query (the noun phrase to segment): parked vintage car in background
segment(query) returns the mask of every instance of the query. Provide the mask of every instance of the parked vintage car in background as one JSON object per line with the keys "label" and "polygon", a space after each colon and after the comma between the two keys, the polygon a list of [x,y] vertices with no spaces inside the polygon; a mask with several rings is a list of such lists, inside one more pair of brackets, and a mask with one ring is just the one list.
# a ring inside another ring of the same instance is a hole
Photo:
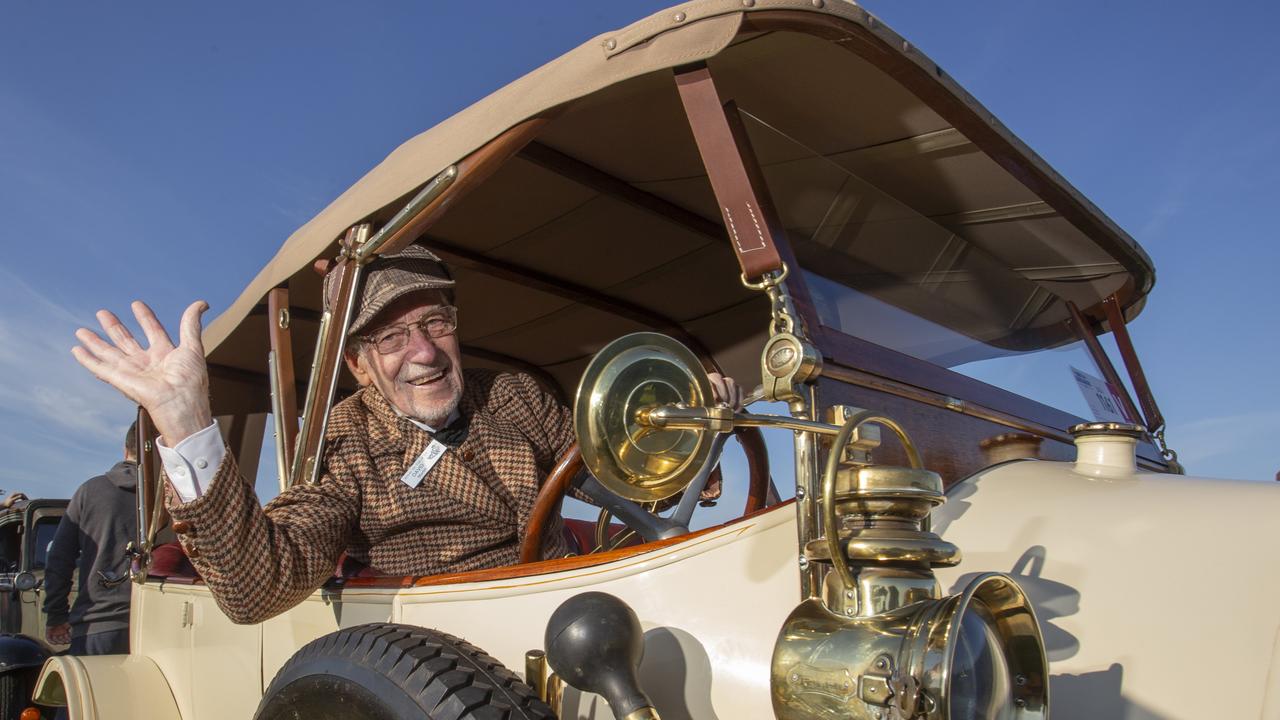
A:
{"label": "parked vintage car in background", "polygon": [[[267,419],[275,424],[281,486],[315,478],[328,409],[355,384],[341,372],[342,337],[364,263],[421,241],[455,269],[465,363],[531,373],[573,406],[582,460],[566,457],[520,533],[533,554],[565,488],[575,483],[608,509],[572,557],[437,577],[338,577],[296,608],[255,626],[233,625],[175,548],[154,543],[165,523],[156,460],[147,447],[130,656],[50,659],[36,699],[69,707],[72,718],[394,717],[635,718],[1047,718],[1131,718],[1280,717],[1280,580],[1257,562],[1277,546],[1261,519],[1280,510],[1280,487],[1182,475],[1127,330],[1155,282],[1151,260],[1137,244],[916,48],[855,4],[837,0],[695,0],[589,41],[404,144],[294,235],[205,334],[215,413],[242,467],[255,468]],[[1098,423],[996,386],[1026,362],[1069,356],[1092,364],[1116,417]],[[706,373],[717,369],[757,388],[745,413],[710,405]],[[727,492],[715,510],[691,501],[719,456]],[[338,303],[325,312],[314,262],[337,257]],[[641,542],[612,548],[609,516],[621,518]],[[1113,334],[1129,383],[1097,340]],[[647,503],[681,497],[664,515]]]}
{"label": "parked vintage car in background", "polygon": [[45,641],[45,621],[42,592],[48,549],[68,503],[66,499],[28,499],[23,493],[12,493],[0,505],[0,720],[17,720],[21,712],[28,707],[39,671],[52,652],[62,650],[66,646],[49,646]]}

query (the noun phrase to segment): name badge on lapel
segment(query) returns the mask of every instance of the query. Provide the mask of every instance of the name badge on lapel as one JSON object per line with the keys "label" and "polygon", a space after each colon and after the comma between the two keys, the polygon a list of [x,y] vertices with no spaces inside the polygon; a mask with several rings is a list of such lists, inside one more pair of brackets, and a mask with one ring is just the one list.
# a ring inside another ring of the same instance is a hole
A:
{"label": "name badge on lapel", "polygon": [[401,477],[401,481],[412,488],[416,488],[431,469],[437,462],[448,447],[433,438],[430,443]]}

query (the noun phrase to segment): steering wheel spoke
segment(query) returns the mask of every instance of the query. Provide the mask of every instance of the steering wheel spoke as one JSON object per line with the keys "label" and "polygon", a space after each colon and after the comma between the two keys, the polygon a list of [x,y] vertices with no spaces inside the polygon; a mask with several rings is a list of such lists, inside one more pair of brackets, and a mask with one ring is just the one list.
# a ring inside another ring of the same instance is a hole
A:
{"label": "steering wheel spoke", "polygon": [[[713,440],[713,446],[708,461],[684,490],[671,517],[665,518],[655,513],[656,503],[644,505],[617,495],[587,473],[582,473],[584,466],[581,453],[576,442],[562,457],[543,484],[534,504],[521,541],[520,563],[540,561],[544,536],[555,513],[559,512],[564,497],[580,472],[585,476],[575,487],[602,510],[596,529],[596,550],[611,550],[630,539],[630,535],[639,535],[646,543],[686,534],[694,511],[698,506],[701,495],[718,463],[729,435],[719,433]],[[744,515],[763,509],[771,493],[767,451],[759,428],[743,427],[733,430],[746,454],[750,476]],[[609,538],[607,527],[610,516],[623,521],[628,529],[614,538]]]}

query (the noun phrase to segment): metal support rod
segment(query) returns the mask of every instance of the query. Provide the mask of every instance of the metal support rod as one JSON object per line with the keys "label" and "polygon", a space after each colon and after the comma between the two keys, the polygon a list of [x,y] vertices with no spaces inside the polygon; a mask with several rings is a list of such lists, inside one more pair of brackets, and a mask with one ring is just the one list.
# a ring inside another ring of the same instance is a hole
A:
{"label": "metal support rod", "polygon": [[[816,481],[818,476],[818,436],[835,436],[842,430],[839,426],[809,419],[813,398],[810,389],[810,398],[793,400],[789,405],[792,417],[732,412],[725,408],[682,408],[674,406],[660,406],[641,409],[636,416],[637,424],[656,429],[690,429],[727,433],[738,427],[772,427],[795,431],[796,491],[798,532],[801,547],[806,547],[810,541],[823,536],[825,530],[817,511],[817,500],[820,489]],[[800,560],[801,599],[817,597],[821,589],[821,570],[802,556]]]}
{"label": "metal support rod", "polygon": [[385,242],[408,225],[432,202],[451,186],[458,175],[457,165],[451,165],[431,180],[428,184],[369,239],[360,243],[353,251],[353,256],[357,262],[362,264],[368,261]]}
{"label": "metal support rod", "polygon": [[729,432],[738,427],[769,427],[834,436],[839,433],[841,427],[823,422],[794,417],[745,413],[725,413],[721,416],[717,409],[701,408],[681,408],[674,406],[660,406],[640,410],[637,415],[637,423],[657,429],[696,429]]}
{"label": "metal support rod", "polygon": [[298,433],[298,419],[297,396],[291,337],[291,318],[288,287],[281,286],[269,290],[267,300],[268,309],[267,320],[270,343],[269,360],[269,379],[276,441],[278,482],[281,492],[289,486]]}
{"label": "metal support rod", "polygon": [[[819,494],[818,480],[819,476],[818,434],[809,432],[796,432],[793,437],[796,474],[796,502],[798,547],[805,548],[813,540],[821,536],[823,530],[819,522],[816,500]],[[822,589],[823,570],[817,563],[810,563],[801,553],[799,573],[801,600],[819,597]],[[817,405],[816,392],[810,384],[806,398],[793,400],[788,404],[793,419],[813,419]]]}
{"label": "metal support rod", "polygon": [[136,582],[145,582],[153,541],[158,530],[155,526],[160,517],[157,508],[164,506],[161,463],[156,444],[157,433],[148,412],[139,405],[137,412],[137,456],[138,460],[137,503],[137,551],[130,569],[132,579]]}
{"label": "metal support rod", "polygon": [[1128,332],[1126,322],[1118,298],[1113,294],[1104,300],[1103,306],[1107,316],[1110,328],[1143,411],[1147,429],[1154,434],[1165,426],[1165,421],[1156,401]]}
{"label": "metal support rod", "polygon": [[1098,340],[1089,322],[1073,302],[1067,300],[1066,305],[1070,314],[1078,336],[1085,344],[1097,368],[1117,395],[1126,418],[1131,422],[1141,422],[1141,417],[1126,388]]}
{"label": "metal support rod", "polygon": [[[345,335],[353,313],[358,290],[362,267],[349,256],[343,258],[336,269],[338,286],[337,296],[333,300],[334,306],[324,313],[306,401],[300,446],[292,469],[292,485],[301,482],[312,484],[318,478],[323,450],[323,440],[328,418],[328,409],[332,402],[340,372]],[[365,223],[349,228],[344,239],[344,245],[348,253],[363,244],[368,237],[370,226]]]}
{"label": "metal support rod", "polygon": [[271,404],[274,430],[278,487],[280,492],[287,490],[290,484],[292,463],[292,448],[286,438],[287,432],[287,425],[282,404],[282,393],[278,390],[277,382],[279,375],[279,366],[275,351],[268,351],[268,371],[271,378]]}

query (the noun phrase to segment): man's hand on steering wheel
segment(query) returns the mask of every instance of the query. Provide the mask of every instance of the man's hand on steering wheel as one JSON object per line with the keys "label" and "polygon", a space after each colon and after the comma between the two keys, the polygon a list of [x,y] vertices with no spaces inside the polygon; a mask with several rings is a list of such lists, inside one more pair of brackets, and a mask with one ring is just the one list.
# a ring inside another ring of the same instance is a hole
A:
{"label": "man's hand on steering wheel", "polygon": [[713,400],[717,403],[730,407],[736,411],[742,410],[745,397],[744,389],[731,377],[711,371],[708,375],[713,391]]}
{"label": "man's hand on steering wheel", "polygon": [[[730,407],[736,411],[742,410],[745,393],[741,386],[731,377],[713,372],[707,374],[712,386],[714,402]],[[721,473],[717,470],[711,477],[699,496],[700,501],[715,501],[722,495],[723,485]]]}

